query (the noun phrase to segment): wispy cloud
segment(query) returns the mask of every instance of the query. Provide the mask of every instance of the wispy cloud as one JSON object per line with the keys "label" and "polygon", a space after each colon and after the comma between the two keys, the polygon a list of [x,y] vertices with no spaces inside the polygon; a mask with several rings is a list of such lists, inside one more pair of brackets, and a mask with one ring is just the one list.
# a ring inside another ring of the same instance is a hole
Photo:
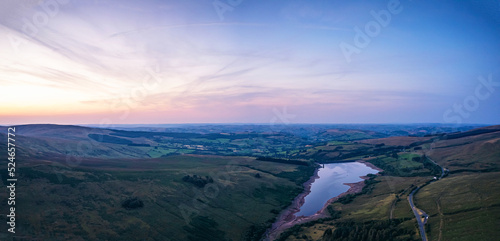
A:
{"label": "wispy cloud", "polygon": [[[130,119],[121,121],[139,120],[139,115],[155,119],[157,123],[197,117],[196,121],[213,120],[244,121],[254,115],[266,116],[274,107],[287,106],[296,111],[297,120],[307,121],[318,116],[323,122],[347,119],[363,111],[374,113],[371,109],[387,110],[384,115],[414,115],[410,109],[433,109],[453,102],[455,97],[464,95],[474,86],[477,73],[489,73],[497,63],[499,34],[485,30],[498,28],[487,19],[462,20],[462,10],[449,8],[442,14],[419,20],[428,3],[405,5],[409,10],[393,18],[391,23],[352,63],[346,63],[338,46],[341,41],[353,42],[356,37],[355,26],[362,28],[373,19],[370,10],[378,11],[385,8],[385,4],[373,2],[366,4],[360,2],[348,3],[337,1],[300,1],[246,2],[228,15],[226,21],[221,22],[210,2],[188,1],[152,1],[144,2],[122,1],[72,1],[65,5],[60,5],[56,14],[49,16],[37,1],[5,1],[0,10],[0,33],[7,38],[0,38],[0,83],[2,90],[10,93],[0,97],[0,117],[15,114],[30,115],[35,109],[46,114],[69,115],[79,112],[93,113],[100,118],[117,104],[125,100],[130,107]],[[33,24],[35,14],[47,14],[48,22],[37,25]],[[144,83],[149,78],[162,79],[154,88],[145,90]],[[25,32],[31,24],[37,28],[36,35]],[[482,107],[490,111],[496,105],[485,103]],[[221,118],[211,117],[210,113],[217,114]],[[456,27],[446,23],[454,20]],[[13,97],[18,108],[12,107]],[[176,118],[164,119],[167,114]],[[155,69],[154,78],[149,69]],[[448,1],[442,6],[451,6]]]}

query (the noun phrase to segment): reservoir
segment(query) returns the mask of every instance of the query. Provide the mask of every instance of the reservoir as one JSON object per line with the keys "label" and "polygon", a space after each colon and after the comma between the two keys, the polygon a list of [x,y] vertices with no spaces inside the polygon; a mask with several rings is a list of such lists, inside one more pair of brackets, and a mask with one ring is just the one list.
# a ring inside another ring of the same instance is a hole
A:
{"label": "reservoir", "polygon": [[321,210],[328,200],[341,194],[342,193],[347,191],[350,187],[343,183],[354,183],[364,180],[359,176],[365,176],[368,174],[376,174],[378,171],[369,167],[362,163],[356,162],[349,162],[347,163],[338,163],[324,164],[324,167],[321,167],[318,172],[318,177],[311,185],[311,191],[305,198],[304,204],[300,207],[300,211],[294,214],[297,216],[309,216],[314,214],[318,211]]}

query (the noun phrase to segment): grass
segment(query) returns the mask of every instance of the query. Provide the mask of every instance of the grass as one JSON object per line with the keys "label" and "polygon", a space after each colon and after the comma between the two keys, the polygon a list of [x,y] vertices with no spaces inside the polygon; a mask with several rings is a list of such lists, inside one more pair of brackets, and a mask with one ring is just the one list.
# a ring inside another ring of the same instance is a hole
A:
{"label": "grass", "polygon": [[498,147],[500,144],[499,132],[495,133],[492,133],[449,140],[442,140],[432,143],[427,146],[429,156],[443,166],[447,168],[452,172],[469,171],[500,171],[500,149]]}
{"label": "grass", "polygon": [[[311,177],[312,170],[298,169],[295,165],[254,161],[254,158],[241,157],[201,156],[183,155],[156,159],[110,161],[106,164],[98,167],[58,168],[48,165],[20,168],[17,173],[23,175],[19,182],[18,202],[16,203],[17,217],[22,221],[23,236],[48,240],[67,240],[79,237],[88,240],[184,240],[217,237],[217,240],[244,240],[246,233],[252,226],[254,231],[262,231],[277,217],[271,210],[280,210],[289,205],[291,200],[302,190],[295,180]],[[199,189],[191,183],[182,181],[182,176],[187,175],[211,176],[215,182]],[[145,203],[143,208],[128,210],[121,207],[121,202],[131,197],[138,197]],[[7,210],[6,191],[0,195],[0,209]],[[61,183],[56,173],[60,173]],[[260,178],[254,177],[259,172]]]}
{"label": "grass", "polygon": [[156,149],[152,149],[147,153],[150,157],[155,158],[157,158],[166,155],[174,153],[178,150],[177,149],[163,148],[159,147],[161,148]]}
{"label": "grass", "polygon": [[330,141],[329,140],[328,145],[348,145],[352,144],[352,143],[344,141]]}
{"label": "grass", "polygon": [[[232,148],[237,150],[238,155],[253,155],[258,151],[280,155],[319,161],[342,161],[371,156],[376,158],[368,160],[384,170],[384,175],[376,177],[368,192],[357,196],[349,203],[334,203],[330,207],[341,214],[339,218],[309,223],[300,227],[286,240],[321,240],[325,231],[329,229],[335,230],[339,224],[353,222],[354,226],[361,227],[369,221],[381,224],[391,218],[397,222],[395,229],[405,231],[398,238],[418,241],[416,221],[406,199],[411,190],[432,178],[428,163],[412,159],[425,153],[452,172],[449,176],[422,188],[415,196],[416,206],[431,215],[426,228],[430,240],[487,240],[499,235],[497,228],[500,217],[499,143],[498,134],[492,133],[438,141],[420,146],[422,150],[413,153],[399,152],[401,147],[391,146],[388,138],[357,143],[331,140],[346,140],[359,138],[369,133],[358,132],[346,133],[331,130],[316,140],[321,140],[307,149],[304,142],[283,137],[261,137],[186,134],[152,138],[155,134],[148,137],[113,135],[84,153],[67,153],[68,147],[76,147],[79,140],[95,132],[85,133],[84,137],[63,136],[50,141],[20,136],[18,140],[26,146],[34,146],[37,153],[50,153],[18,169],[19,177],[16,206],[19,229],[25,239],[60,240],[72,240],[76,238],[106,240],[258,240],[259,236],[274,219],[278,211],[288,206],[290,202],[301,190],[301,184],[311,176],[313,168],[285,164],[256,161],[250,157],[199,156],[200,150],[186,149],[183,144],[215,148],[204,153],[233,154]],[[216,182],[200,188],[181,180],[184,175],[212,176]],[[54,166],[54,161],[65,161],[66,154],[87,156],[73,168]],[[144,208],[128,210],[121,207],[121,201],[136,197],[144,202]],[[137,144],[151,139],[159,143],[158,148],[120,145],[107,142],[128,142],[123,140],[132,140]],[[414,142],[416,138],[398,137],[392,139],[394,145]],[[7,210],[7,192],[0,192],[0,210]],[[0,154],[5,152],[5,145],[0,143]],[[35,154],[22,150],[19,155]],[[164,156],[172,153],[183,154],[179,156]],[[5,169],[0,171],[2,177],[6,176]],[[6,230],[5,222],[0,228]]]}
{"label": "grass", "polygon": [[216,140],[220,143],[228,143],[232,140],[225,138],[217,138]]}
{"label": "grass", "polygon": [[393,214],[393,218],[411,218],[413,214],[406,204],[406,197],[410,192],[402,192],[410,186],[413,185],[418,185],[425,182],[426,178],[418,177],[406,178],[390,176],[379,176],[374,179],[381,182],[373,184],[374,186],[373,190],[369,193],[365,195],[361,195],[355,198],[352,203],[346,204],[334,203],[333,206],[343,212],[345,218],[351,220],[359,221],[370,220],[387,220],[390,216],[390,211],[393,203],[396,199],[396,195],[399,195],[399,197],[402,201],[397,202],[395,206],[395,211]]}
{"label": "grass", "polygon": [[414,153],[408,153],[404,152],[406,153],[399,153],[398,158],[398,159],[401,163],[400,165],[404,168],[416,168],[424,166],[422,164],[422,163],[414,161],[413,162],[413,158],[417,158],[422,157],[418,154]]}
{"label": "grass", "polygon": [[[499,232],[498,229],[498,224],[500,209],[500,207],[495,207],[484,210],[464,213],[451,216],[445,216],[444,221],[445,224],[442,236],[442,240],[491,240],[492,237],[498,237]],[[433,234],[432,240],[436,240]],[[435,232],[435,229],[431,229]]]}
{"label": "grass", "polygon": [[[438,240],[442,217],[442,240],[488,240],[487,237],[492,237],[500,235],[500,231],[496,227],[500,218],[500,181],[498,178],[499,172],[492,172],[490,173],[468,173],[454,174],[437,182],[431,184],[421,189],[415,197],[416,205],[427,212],[431,216],[429,221],[430,229],[429,236],[430,240]],[[478,237],[484,237],[484,239]]]}
{"label": "grass", "polygon": [[195,150],[185,149],[178,149],[177,152],[178,153],[188,154],[191,153],[195,152]]}

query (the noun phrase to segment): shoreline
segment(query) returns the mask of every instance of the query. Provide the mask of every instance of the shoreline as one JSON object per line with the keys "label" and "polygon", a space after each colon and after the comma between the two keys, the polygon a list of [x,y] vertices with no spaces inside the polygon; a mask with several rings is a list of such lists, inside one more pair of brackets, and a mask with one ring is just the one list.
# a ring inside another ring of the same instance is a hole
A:
{"label": "shoreline", "polygon": [[373,157],[371,158],[367,158],[358,160],[355,162],[359,162],[364,164],[369,167],[378,171],[379,172],[383,172],[384,170],[367,161],[368,160],[373,158]]}
{"label": "shoreline", "polygon": [[288,207],[283,210],[276,219],[276,220],[269,229],[265,231],[264,238],[265,241],[270,241],[275,240],[285,229],[290,228],[288,226],[285,228],[286,224],[293,222],[295,218],[294,214],[298,212],[305,201],[305,197],[311,192],[311,187],[313,182],[319,177],[318,173],[320,168],[316,168],[316,169],[310,179],[303,184],[304,191],[297,196]]}
{"label": "shoreline", "polygon": [[[278,238],[281,233],[290,228],[296,225],[316,220],[322,218],[329,217],[330,215],[327,210],[327,207],[332,203],[336,201],[340,198],[349,194],[355,194],[361,192],[365,185],[364,181],[369,178],[366,176],[359,176],[364,180],[353,183],[342,183],[350,187],[348,190],[336,196],[329,199],[319,211],[312,215],[308,216],[302,216],[296,217],[294,214],[298,212],[305,201],[305,197],[310,193],[312,184],[318,177],[319,167],[315,171],[313,176],[308,181],[304,183],[304,191],[295,198],[290,206],[285,209],[277,218],[277,221],[272,224],[271,228],[267,230],[264,236],[264,241],[272,241]],[[362,163],[371,168],[380,172],[384,170],[377,167],[372,164],[362,160],[355,161]]]}

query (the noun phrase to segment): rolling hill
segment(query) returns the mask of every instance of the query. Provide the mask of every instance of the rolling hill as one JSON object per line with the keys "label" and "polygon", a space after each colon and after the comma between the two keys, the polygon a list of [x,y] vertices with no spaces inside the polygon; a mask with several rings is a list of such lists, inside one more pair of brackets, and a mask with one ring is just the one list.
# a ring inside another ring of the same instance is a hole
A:
{"label": "rolling hill", "polygon": [[[315,152],[322,150],[343,150],[345,154],[354,153],[358,159],[363,159],[385,170],[382,174],[373,179],[367,191],[350,199],[339,200],[328,207],[337,217],[333,220],[320,220],[298,225],[283,233],[279,240],[358,240],[362,237],[372,237],[368,240],[387,240],[387,235],[392,240],[421,240],[414,216],[407,200],[409,193],[418,186],[423,186],[415,195],[414,200],[417,207],[425,211],[430,216],[425,227],[428,240],[487,240],[500,234],[496,227],[500,218],[500,183],[498,177],[500,173],[500,126],[489,126],[461,132],[442,133],[424,137],[413,137],[403,136],[364,140],[355,142],[340,142],[329,145],[315,147]],[[426,158],[436,162],[447,170],[445,178],[436,181],[433,176],[440,176],[440,167],[435,172],[431,162],[423,162]],[[429,172],[422,172],[426,167],[431,168]],[[406,169],[410,172],[402,171]]]}
{"label": "rolling hill", "polygon": [[[500,175],[500,126],[483,127],[460,132],[427,134],[444,126],[404,130],[405,133],[412,132],[428,133],[421,136],[394,136],[371,130],[294,126],[288,131],[268,132],[244,131],[232,132],[230,127],[219,126],[211,131],[174,132],[169,128],[158,131],[101,129],[92,127],[47,125],[16,125],[17,171],[19,175],[19,218],[25,221],[18,227],[26,239],[64,240],[81,238],[89,240],[144,240],[148,238],[179,240],[259,240],[277,216],[303,188],[302,184],[313,174],[316,162],[338,162],[362,160],[383,169],[381,174],[370,179],[362,193],[341,198],[327,209],[335,218],[315,221],[291,228],[278,240],[329,240],[339,235],[347,240],[352,235],[368,233],[382,237],[392,236],[396,240],[419,240],[416,221],[406,199],[415,187],[424,185],[415,195],[415,204],[430,215],[426,229],[429,240],[443,240],[454,239],[473,240],[477,237],[492,237],[500,235],[495,227],[500,216],[499,183],[495,177]],[[0,155],[6,156],[6,136],[3,130],[0,134]],[[449,170],[445,178],[431,182],[442,171],[432,161]],[[6,210],[6,192],[0,195],[0,210]],[[397,129],[382,126],[372,128],[398,134]],[[7,174],[5,168],[0,174],[4,178]]]}

